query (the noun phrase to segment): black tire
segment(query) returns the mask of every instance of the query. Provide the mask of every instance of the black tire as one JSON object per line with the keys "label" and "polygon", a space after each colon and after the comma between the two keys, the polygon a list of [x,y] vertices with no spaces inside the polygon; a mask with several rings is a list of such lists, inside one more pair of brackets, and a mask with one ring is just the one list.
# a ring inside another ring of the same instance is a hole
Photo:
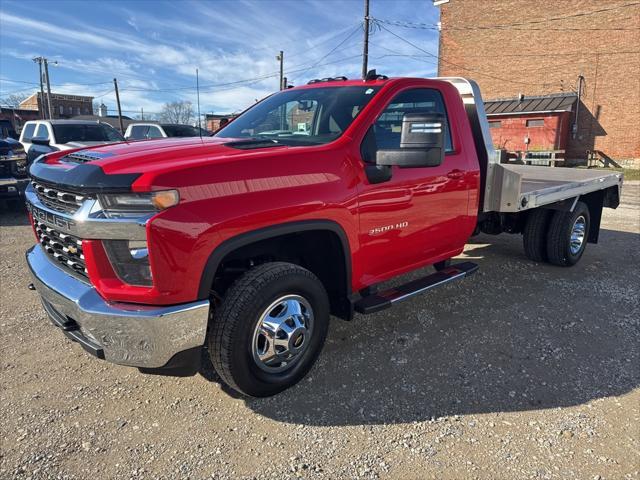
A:
{"label": "black tire", "polygon": [[[312,367],[320,353],[326,337],[329,321],[329,300],[324,286],[313,273],[295,264],[280,262],[274,262],[258,266],[250,270],[236,280],[226,292],[221,305],[215,309],[210,328],[208,347],[214,368],[223,381],[235,390],[247,396],[262,397],[274,395],[292,386],[302,379]],[[299,358],[290,368],[282,372],[274,373],[265,371],[258,366],[253,354],[253,343],[254,331],[262,314],[271,304],[286,295],[296,295],[305,299],[311,306],[313,313],[313,331],[310,342]]]}
{"label": "black tire", "polygon": [[[547,254],[549,263],[559,266],[569,267],[576,264],[582,256],[585,250],[589,233],[590,223],[590,217],[589,210],[586,204],[582,202],[578,202],[573,212],[557,211],[552,216],[547,233]],[[572,251],[571,239],[574,226],[579,218],[584,219],[584,236],[579,249]]]}
{"label": "black tire", "polygon": [[523,233],[523,243],[526,256],[533,261],[538,262],[543,262],[547,261],[547,232],[551,217],[553,212],[546,209],[535,209],[528,214]]}

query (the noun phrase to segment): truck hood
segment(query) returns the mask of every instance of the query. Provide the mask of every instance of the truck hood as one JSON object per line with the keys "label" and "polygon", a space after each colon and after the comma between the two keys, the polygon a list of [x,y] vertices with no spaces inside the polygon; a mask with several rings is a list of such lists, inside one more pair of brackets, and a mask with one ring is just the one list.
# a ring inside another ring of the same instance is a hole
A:
{"label": "truck hood", "polygon": [[[78,152],[97,156],[100,158],[90,163],[100,166],[107,173],[144,173],[158,169],[165,169],[173,167],[182,168],[187,164],[192,163],[229,161],[240,156],[259,155],[265,150],[273,150],[269,148],[234,148],[230,146],[243,139],[236,139],[213,137],[188,137],[184,138],[134,141],[102,146]],[[273,147],[287,148],[273,143]]]}
{"label": "truck hood", "polygon": [[266,142],[244,146],[248,139],[237,139],[213,137],[190,137],[186,138],[132,141],[53,153],[38,162],[33,163],[30,170],[31,176],[44,182],[66,185],[71,189],[77,188],[101,190],[109,188],[126,190],[141,175],[178,170],[208,163],[230,162],[244,158],[264,155],[266,151],[285,149],[290,148],[276,143],[270,144]]}
{"label": "truck hood", "polygon": [[94,146],[103,145],[111,142],[99,141],[75,141],[73,142],[69,142],[65,144],[60,144],[56,146],[62,150],[66,150],[82,148],[90,147]]}

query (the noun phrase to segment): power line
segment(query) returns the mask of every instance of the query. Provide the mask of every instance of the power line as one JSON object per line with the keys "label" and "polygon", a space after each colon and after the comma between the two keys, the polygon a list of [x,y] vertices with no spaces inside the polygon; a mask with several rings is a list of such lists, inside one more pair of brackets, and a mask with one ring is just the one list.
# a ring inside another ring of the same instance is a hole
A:
{"label": "power line", "polygon": [[305,73],[313,68],[318,66],[318,64],[333,53],[352,37],[355,33],[359,31],[362,26],[362,23],[359,23],[355,29],[350,32],[348,36],[343,39],[343,40],[327,53],[314,63],[300,73],[299,77],[303,76]]}
{"label": "power line", "polygon": [[[483,72],[471,69],[455,63],[440,58],[440,61],[464,70],[483,76],[511,83],[524,85],[537,86],[543,86],[552,85],[552,82],[544,83],[537,83],[517,81],[496,76]],[[379,27],[402,41],[423,52],[434,59],[438,60],[438,56],[421,48],[408,40],[395,33],[383,25],[378,24]]]}
{"label": "power line", "polygon": [[[634,7],[640,5],[640,0],[628,3],[586,11],[565,15],[521,22],[516,22],[508,24],[486,25],[477,26],[459,27],[456,29],[493,29],[508,28],[516,26],[536,25],[548,22],[552,22],[581,17],[584,17],[596,14],[603,13],[624,8]],[[455,28],[457,27],[447,27],[450,28]]]}
{"label": "power line", "polygon": [[405,21],[371,18],[380,23],[404,28],[441,31],[501,30],[530,31],[639,31],[640,27],[629,28],[625,27],[611,27],[607,28],[595,27],[564,27],[560,28],[546,27],[525,27],[521,28],[517,25],[512,25],[474,26],[452,27],[423,23],[417,23]]}
{"label": "power line", "polygon": [[623,8],[626,8],[640,5],[640,1],[637,1],[610,7],[602,8],[595,10],[584,12],[579,12],[563,16],[553,17],[537,20],[533,20],[525,22],[517,22],[512,24],[488,26],[487,28],[497,28],[513,26],[520,26],[532,24],[539,24],[547,22],[558,21],[573,18],[587,16],[599,13],[602,13]]}
{"label": "power line", "polygon": [[[51,84],[52,86],[57,87],[70,86],[68,85],[79,86],[91,86],[108,84],[112,82],[105,82],[87,83],[65,82],[67,83],[55,84]],[[37,86],[40,84],[37,82],[31,82],[20,80],[4,79],[0,79],[0,83],[18,83],[32,85]]]}

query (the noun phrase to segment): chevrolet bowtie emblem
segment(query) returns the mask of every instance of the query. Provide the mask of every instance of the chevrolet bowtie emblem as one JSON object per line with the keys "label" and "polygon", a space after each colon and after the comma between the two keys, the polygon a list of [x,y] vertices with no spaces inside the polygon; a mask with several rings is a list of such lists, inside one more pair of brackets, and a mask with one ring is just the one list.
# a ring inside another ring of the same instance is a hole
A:
{"label": "chevrolet bowtie emblem", "polygon": [[75,246],[69,246],[67,247],[70,253],[75,254],[79,251],[78,250]]}

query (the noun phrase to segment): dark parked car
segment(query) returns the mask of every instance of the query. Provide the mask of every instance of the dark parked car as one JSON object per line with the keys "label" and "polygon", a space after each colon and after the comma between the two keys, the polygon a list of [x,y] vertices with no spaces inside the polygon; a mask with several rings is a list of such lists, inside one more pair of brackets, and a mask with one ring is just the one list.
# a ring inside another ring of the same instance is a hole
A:
{"label": "dark parked car", "polygon": [[14,201],[18,200],[27,183],[27,166],[26,155],[23,146],[15,139],[10,137],[0,138],[0,199]]}

